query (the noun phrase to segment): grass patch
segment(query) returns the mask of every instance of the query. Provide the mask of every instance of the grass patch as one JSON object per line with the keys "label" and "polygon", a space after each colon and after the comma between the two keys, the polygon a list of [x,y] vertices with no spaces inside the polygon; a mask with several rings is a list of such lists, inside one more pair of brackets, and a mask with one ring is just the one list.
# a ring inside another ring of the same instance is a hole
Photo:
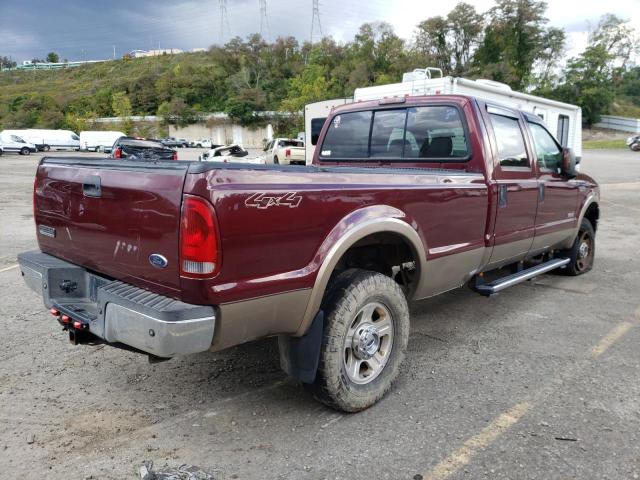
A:
{"label": "grass patch", "polygon": [[603,140],[587,140],[583,141],[582,145],[583,149],[624,149],[628,148],[625,139],[607,139]]}

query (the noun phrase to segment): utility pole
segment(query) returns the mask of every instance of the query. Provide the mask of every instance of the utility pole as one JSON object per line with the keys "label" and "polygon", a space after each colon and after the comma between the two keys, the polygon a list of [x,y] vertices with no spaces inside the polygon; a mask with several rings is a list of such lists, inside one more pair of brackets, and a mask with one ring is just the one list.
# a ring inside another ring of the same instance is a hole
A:
{"label": "utility pole", "polygon": [[320,19],[319,4],[319,0],[312,0],[312,20],[311,25],[310,40],[312,44],[314,41],[314,34],[319,34],[319,39],[322,39],[323,36],[321,23]]}
{"label": "utility pole", "polygon": [[270,34],[270,30],[268,17],[267,12],[267,0],[259,0],[260,16],[260,33],[261,37],[267,41],[269,41]]}
{"label": "utility pole", "polygon": [[113,45],[113,60],[117,59],[116,58],[116,47],[117,46]]}
{"label": "utility pole", "polygon": [[227,0],[218,0],[219,4],[220,14],[220,29],[219,33],[220,39],[220,45],[224,45],[225,31],[227,35],[230,35],[230,30],[228,17],[227,10]]}

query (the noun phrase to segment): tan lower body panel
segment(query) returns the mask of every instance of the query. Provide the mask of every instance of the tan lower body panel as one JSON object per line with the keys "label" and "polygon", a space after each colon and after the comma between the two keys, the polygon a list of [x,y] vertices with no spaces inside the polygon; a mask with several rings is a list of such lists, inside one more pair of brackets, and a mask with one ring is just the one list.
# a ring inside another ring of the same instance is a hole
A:
{"label": "tan lower body panel", "polygon": [[478,248],[476,249],[449,255],[435,259],[428,260],[423,267],[420,284],[416,291],[415,300],[429,297],[458,287],[466,282],[476,273],[482,264],[486,248]]}
{"label": "tan lower body panel", "polygon": [[219,305],[220,314],[216,320],[215,331],[211,351],[217,351],[257,339],[278,334],[290,334],[296,332],[303,318],[311,293],[311,289],[304,289]]}

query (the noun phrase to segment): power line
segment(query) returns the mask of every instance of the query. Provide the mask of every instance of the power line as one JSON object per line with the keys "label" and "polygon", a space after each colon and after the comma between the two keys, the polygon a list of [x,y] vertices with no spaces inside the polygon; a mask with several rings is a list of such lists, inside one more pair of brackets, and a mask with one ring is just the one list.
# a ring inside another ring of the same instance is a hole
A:
{"label": "power line", "polygon": [[319,41],[323,38],[322,28],[321,24],[319,6],[319,0],[312,0],[312,20],[311,25],[310,40],[312,44],[314,41],[314,34],[319,34]]}
{"label": "power line", "polygon": [[269,41],[270,33],[270,29],[267,11],[267,0],[259,0],[260,16],[260,34],[263,39]]}
{"label": "power line", "polygon": [[220,29],[219,33],[220,37],[220,45],[224,45],[225,33],[230,36],[230,29],[228,16],[227,9],[227,0],[218,0],[219,4],[220,14]]}

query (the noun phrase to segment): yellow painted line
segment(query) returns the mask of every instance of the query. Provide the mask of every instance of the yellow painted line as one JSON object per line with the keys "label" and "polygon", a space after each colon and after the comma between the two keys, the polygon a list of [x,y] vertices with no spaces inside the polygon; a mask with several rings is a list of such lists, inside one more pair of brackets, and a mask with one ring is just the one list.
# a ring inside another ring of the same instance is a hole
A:
{"label": "yellow painted line", "polygon": [[443,480],[447,478],[469,463],[474,455],[491,444],[516,423],[531,409],[533,403],[527,402],[523,402],[516,405],[509,410],[503,413],[494,420],[478,434],[470,438],[456,451],[451,454],[443,460],[433,469],[423,476],[425,480]]}
{"label": "yellow painted line", "polygon": [[14,269],[19,267],[18,263],[13,265],[0,269],[0,273]]}
{"label": "yellow painted line", "polygon": [[[612,345],[631,329],[633,325],[631,322],[623,322],[615,327],[600,340],[593,348],[591,353],[594,358],[596,358],[608,350],[608,348]],[[638,313],[636,310],[636,314]]]}

